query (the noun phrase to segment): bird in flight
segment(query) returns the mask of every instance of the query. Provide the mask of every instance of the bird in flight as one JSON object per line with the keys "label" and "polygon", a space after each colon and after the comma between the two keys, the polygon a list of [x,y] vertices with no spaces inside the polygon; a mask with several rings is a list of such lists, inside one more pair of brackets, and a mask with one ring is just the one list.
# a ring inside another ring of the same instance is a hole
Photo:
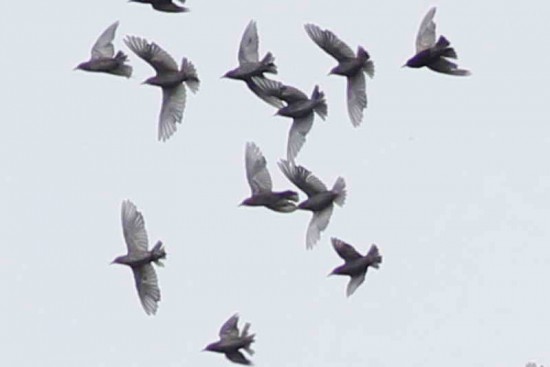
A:
{"label": "bird in flight", "polygon": [[251,349],[251,345],[254,341],[255,334],[248,334],[250,323],[245,324],[241,333],[237,326],[239,319],[238,314],[233,314],[222,326],[219,332],[220,340],[206,346],[205,351],[209,351],[223,353],[232,362],[245,365],[251,365],[252,363],[239,349],[243,349],[248,355],[252,356],[255,352]]}

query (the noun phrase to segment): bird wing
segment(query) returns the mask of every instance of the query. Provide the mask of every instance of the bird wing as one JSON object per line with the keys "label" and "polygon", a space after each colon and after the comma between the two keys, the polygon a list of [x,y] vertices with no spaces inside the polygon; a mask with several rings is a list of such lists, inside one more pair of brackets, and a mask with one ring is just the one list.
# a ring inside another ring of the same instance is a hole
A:
{"label": "bird wing", "polygon": [[91,55],[92,59],[105,58],[112,58],[114,55],[114,47],[112,43],[115,35],[116,30],[120,22],[117,21],[108,27],[99,37],[93,46],[91,51]]}
{"label": "bird wing", "polygon": [[355,127],[359,126],[363,118],[363,111],[367,105],[366,89],[366,85],[364,73],[361,70],[352,76],[347,78],[348,83],[347,88],[347,99],[348,113],[352,123]]}
{"label": "bird wing", "polygon": [[177,128],[176,124],[181,122],[186,102],[186,90],[184,85],[182,84],[172,88],[162,88],[163,98],[159,120],[158,133],[158,139],[165,142],[170,136],[174,134]]}
{"label": "bird wing", "polygon": [[351,296],[360,285],[364,282],[365,278],[366,271],[356,276],[352,276],[348,284],[346,292],[347,297]]}
{"label": "bird wing", "polygon": [[327,191],[327,189],[325,185],[307,169],[301,166],[297,166],[292,162],[281,160],[278,164],[280,168],[287,178],[296,186],[310,197],[311,197],[319,193]]}
{"label": "bird wing", "polygon": [[436,26],[433,20],[436,11],[436,7],[432,7],[425,16],[422,21],[417,35],[416,42],[416,52],[418,53],[426,49],[430,48],[434,46],[436,42]]}
{"label": "bird wing", "polygon": [[[172,2],[172,0],[156,0],[152,5],[154,9],[162,11],[171,12],[184,12],[188,11],[188,9],[184,7],[179,6]],[[182,5],[185,1],[186,0],[179,0],[179,1]]]}
{"label": "bird wing", "polygon": [[121,213],[123,232],[129,255],[136,252],[143,252],[148,250],[148,238],[142,214],[137,209],[135,205],[130,200],[125,200],[122,204]]}
{"label": "bird wing", "polygon": [[250,365],[251,361],[246,358],[243,354],[243,353],[236,349],[236,350],[229,352],[226,353],[226,357],[231,361],[235,363],[246,365]]}
{"label": "bird wing", "polygon": [[347,262],[350,261],[357,260],[363,256],[357,252],[354,247],[341,240],[336,238],[332,238],[331,241],[334,248],[337,253],[341,258]]}
{"label": "bird wing", "polygon": [[240,64],[254,62],[258,62],[259,60],[258,47],[259,49],[259,41],[256,23],[253,19],[248,25],[245,30],[242,37],[240,44],[238,56],[239,62]]}
{"label": "bird wing", "polygon": [[263,192],[270,192],[272,189],[272,181],[266,166],[266,160],[259,148],[254,143],[250,142],[246,144],[245,159],[245,163],[247,179],[252,191],[252,194],[257,194]]}
{"label": "bird wing", "polygon": [[237,325],[239,319],[239,315],[238,314],[234,314],[224,323],[220,329],[219,334],[220,339],[234,338],[238,338],[239,336],[239,331]]}
{"label": "bird wing", "polygon": [[314,121],[314,116],[313,112],[302,118],[294,118],[291,127],[289,131],[287,147],[287,159],[292,162],[293,162],[299,151],[300,151],[306,140],[306,136],[311,129]]}
{"label": "bird wing", "polygon": [[313,248],[314,244],[320,239],[320,233],[326,229],[329,223],[333,210],[333,206],[332,204],[322,210],[317,212],[313,212],[313,215],[308,227],[306,235],[306,248],[309,249]]}
{"label": "bird wing", "polygon": [[445,59],[441,57],[436,60],[437,61],[432,62],[428,65],[427,65],[430,69],[441,73],[458,76],[467,76],[471,74],[470,71],[463,69],[459,69],[457,64]]}
{"label": "bird wing", "polygon": [[276,93],[276,90],[270,90],[265,87],[260,87],[259,83],[265,80],[273,81],[262,77],[253,77],[250,79],[246,79],[245,81],[250,90],[257,96],[263,100],[267,103],[276,108],[282,108],[284,105],[280,98],[276,97],[276,96],[268,93]]}
{"label": "bird wing", "polygon": [[178,66],[174,59],[165,51],[155,43],[149,43],[144,39],[134,36],[127,36],[124,41],[129,48],[137,55],[149,64],[156,70],[157,74],[161,74],[165,72],[178,72]]}
{"label": "bird wing", "polygon": [[150,263],[139,267],[132,267],[134,275],[136,286],[140,300],[145,311],[148,315],[156,313],[158,306],[158,301],[160,301],[160,290],[158,286],[158,281],[157,276],[152,264]]}
{"label": "bird wing", "polygon": [[335,34],[328,30],[323,30],[317,26],[312,24],[306,24],[305,29],[310,38],[321,48],[326,52],[335,58],[336,60],[341,61],[355,57],[353,50],[346,44],[338,38]]}

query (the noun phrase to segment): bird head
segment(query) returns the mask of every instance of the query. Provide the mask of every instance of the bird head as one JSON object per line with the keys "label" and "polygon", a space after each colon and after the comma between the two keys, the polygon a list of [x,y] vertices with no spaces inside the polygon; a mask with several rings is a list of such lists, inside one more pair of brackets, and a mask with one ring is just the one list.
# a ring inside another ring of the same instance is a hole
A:
{"label": "bird head", "polygon": [[87,70],[88,62],[83,62],[79,64],[72,70]]}
{"label": "bird head", "polygon": [[125,256],[119,256],[115,258],[111,263],[112,264],[123,264],[122,259]]}
{"label": "bird head", "polygon": [[241,206],[250,206],[252,203],[252,198],[248,198],[244,200],[238,205]]}

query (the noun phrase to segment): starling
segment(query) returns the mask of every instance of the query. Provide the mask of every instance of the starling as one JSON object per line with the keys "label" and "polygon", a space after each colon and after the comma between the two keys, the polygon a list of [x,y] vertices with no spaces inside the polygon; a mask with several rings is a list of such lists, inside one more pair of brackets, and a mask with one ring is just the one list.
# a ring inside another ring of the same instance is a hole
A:
{"label": "starling", "polygon": [[315,112],[321,119],[325,120],[328,108],[325,100],[324,93],[320,91],[318,86],[315,86],[310,99],[305,93],[294,87],[285,85],[280,82],[264,78],[262,79],[253,78],[253,82],[258,85],[263,94],[274,97],[286,103],[286,105],[278,110],[276,115],[293,118],[293,122],[289,132],[287,148],[287,159],[293,163],[295,158],[305,142],[306,136],[312,128]]}
{"label": "starling", "polygon": [[450,47],[450,42],[444,36],[440,36],[436,43],[436,26],[433,20],[436,10],[435,6],[428,11],[421,24],[417,35],[416,44],[416,55],[409,59],[404,66],[415,68],[419,68],[425,66],[434,71],[441,73],[459,76],[467,76],[471,74],[469,70],[459,69],[457,64],[446,59],[457,59],[457,55],[454,48]]}
{"label": "starling", "polygon": [[133,272],[137,290],[142,305],[145,311],[148,315],[156,313],[160,299],[160,290],[158,286],[158,280],[152,262],[159,266],[163,266],[161,259],[167,258],[162,242],[158,241],[150,252],[148,249],[148,239],[142,214],[137,210],[135,205],[127,199],[122,204],[122,222],[123,232],[128,251],[127,255],[120,256],[114,259],[113,263],[121,264],[130,266]]}
{"label": "starling", "polygon": [[[187,8],[176,4],[171,0],[129,0],[129,2],[135,2],[140,3],[149,4],[156,10],[163,12],[174,13],[178,13],[187,12],[190,10]],[[179,3],[184,4],[186,0],[177,0]]]}
{"label": "starling", "polygon": [[244,349],[251,357],[254,353],[250,346],[254,341],[255,334],[248,335],[248,331],[250,327],[250,323],[245,324],[241,333],[240,334],[237,325],[239,318],[238,314],[235,314],[224,323],[219,332],[220,340],[206,346],[204,350],[213,352],[224,353],[228,359],[235,363],[247,365],[252,365],[251,361],[245,357],[239,349]]}
{"label": "starling", "polygon": [[176,131],[177,123],[181,123],[186,102],[186,89],[185,84],[194,93],[199,89],[199,81],[195,67],[186,57],[182,59],[181,69],[178,69],[178,65],[170,55],[155,43],[149,43],[145,40],[141,38],[133,36],[127,36],[125,42],[130,49],[149,64],[156,70],[156,76],[150,78],[145,80],[144,84],[154,85],[162,88],[163,98],[159,120],[158,139],[162,141],[166,140]]}
{"label": "starling", "polygon": [[279,163],[280,168],[288,179],[308,196],[308,199],[302,202],[298,205],[298,209],[313,211],[313,215],[308,227],[306,237],[306,248],[311,249],[320,237],[320,232],[327,228],[333,209],[333,203],[343,207],[346,197],[345,182],[342,177],[338,177],[334,184],[332,189],[328,190],[324,184],[308,170],[301,166],[297,166],[282,159]]}
{"label": "starling", "polygon": [[363,47],[359,46],[355,55],[352,49],[329,30],[323,30],[317,26],[312,24],[306,24],[305,29],[310,38],[321,48],[333,57],[338,61],[338,65],[331,70],[330,73],[347,77],[347,101],[348,113],[352,123],[355,127],[359,126],[363,118],[363,110],[367,107],[366,86],[364,72],[372,79],[374,75],[374,65],[368,53]]}
{"label": "starling", "polygon": [[330,275],[345,275],[350,276],[350,280],[348,284],[346,293],[348,297],[353,294],[358,287],[364,282],[365,275],[369,267],[372,267],[378,269],[380,264],[382,261],[382,257],[379,253],[377,246],[373,244],[368,252],[364,257],[360,254],[350,245],[336,238],[331,239],[334,248],[337,253],[346,263],[334,269]]}
{"label": "starling", "polygon": [[93,46],[91,52],[91,59],[88,61],[80,63],[75,69],[79,69],[87,71],[98,72],[102,72],[120,76],[130,77],[132,73],[132,67],[125,64],[127,57],[122,51],[118,51],[116,55],[114,55],[114,47],[112,43],[119,23],[118,21],[110,26],[102,33]]}
{"label": "starling", "polygon": [[281,101],[274,97],[266,95],[259,89],[257,85],[251,78],[256,77],[260,79],[264,79],[264,73],[268,73],[277,74],[277,68],[274,63],[275,59],[269,51],[261,61],[258,54],[259,41],[257,29],[255,21],[250,21],[242,36],[238,54],[239,66],[236,68],[227,72],[224,76],[231,79],[241,80],[245,82],[251,91],[267,103],[277,108],[283,107]]}
{"label": "starling", "polygon": [[246,146],[245,157],[245,162],[247,179],[252,191],[252,196],[244,200],[240,205],[249,206],[264,206],[274,211],[286,213],[295,211],[297,206],[293,203],[299,200],[297,192],[289,190],[282,192],[273,192],[271,178],[266,166],[266,160],[257,146],[253,143],[249,142]]}

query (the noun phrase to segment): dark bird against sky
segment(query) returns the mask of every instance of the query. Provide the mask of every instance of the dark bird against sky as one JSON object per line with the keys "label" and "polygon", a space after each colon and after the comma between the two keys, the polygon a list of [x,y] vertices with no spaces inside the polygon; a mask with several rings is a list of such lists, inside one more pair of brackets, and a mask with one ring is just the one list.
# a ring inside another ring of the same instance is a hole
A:
{"label": "dark bird against sky", "polygon": [[122,76],[129,78],[132,73],[132,66],[125,64],[127,57],[122,51],[118,51],[116,55],[114,55],[114,47],[112,43],[119,23],[118,21],[107,28],[100,36],[92,47],[90,60],[79,64],[75,69],[79,69],[87,71],[98,72],[102,72]]}
{"label": "dark bird against sky", "polygon": [[147,79],[144,83],[162,88],[163,99],[159,118],[158,135],[158,140],[165,141],[177,130],[177,123],[181,123],[186,102],[186,89],[185,84],[194,93],[198,90],[200,82],[194,65],[186,58],[182,59],[181,70],[170,55],[155,43],[149,43],[144,39],[134,36],[127,36],[124,41],[131,50],[150,65],[156,70],[156,76]]}
{"label": "dark bird against sky", "polygon": [[277,108],[282,107],[282,103],[276,98],[263,94],[251,77],[256,77],[262,79],[264,78],[264,73],[268,73],[277,74],[277,68],[274,62],[275,60],[272,54],[268,52],[261,61],[259,58],[259,39],[256,25],[256,21],[251,20],[244,32],[241,40],[238,54],[239,66],[236,68],[227,72],[224,76],[231,79],[241,80],[245,82],[251,91],[264,101]]}
{"label": "dark bird against sky", "polygon": [[308,227],[306,237],[306,248],[311,249],[320,237],[320,233],[326,229],[329,223],[332,214],[334,203],[340,206],[344,205],[346,194],[345,180],[341,177],[338,177],[334,184],[332,189],[328,190],[324,184],[308,170],[301,166],[297,166],[282,159],[279,163],[280,168],[288,179],[308,196],[308,199],[302,202],[298,205],[298,209],[311,211],[313,215]]}
{"label": "dark bird against sky", "polygon": [[346,294],[348,297],[353,294],[358,287],[364,282],[365,276],[368,268],[371,267],[378,269],[380,264],[382,261],[382,257],[379,253],[377,246],[373,244],[368,253],[364,256],[357,252],[354,247],[336,238],[331,239],[334,248],[337,253],[345,262],[344,264],[334,269],[330,275],[346,275],[351,277],[347,287]]}
{"label": "dark bird against sky", "polygon": [[148,237],[146,231],[143,217],[134,204],[128,200],[124,200],[122,204],[121,212],[123,232],[128,252],[126,255],[120,256],[114,259],[113,263],[121,264],[130,266],[133,272],[136,286],[140,300],[145,311],[148,315],[156,313],[161,296],[156,273],[152,263],[154,263],[159,266],[163,266],[161,259],[167,258],[162,242],[158,241],[150,252],[148,249]]}
{"label": "dark bird against sky", "polygon": [[356,128],[360,124],[363,118],[363,111],[367,106],[365,73],[372,79],[374,75],[374,65],[368,53],[363,47],[359,46],[355,55],[352,49],[329,30],[323,30],[317,26],[312,24],[306,24],[305,29],[310,38],[322,49],[338,61],[338,65],[331,70],[330,73],[347,77],[347,99],[348,113],[352,123]]}
{"label": "dark bird against sky", "polygon": [[320,91],[318,86],[315,86],[310,99],[305,93],[294,87],[285,85],[280,82],[264,78],[253,78],[253,82],[257,85],[262,94],[272,97],[284,102],[286,105],[278,110],[276,114],[282,116],[292,118],[293,122],[289,131],[287,149],[287,159],[292,163],[306,141],[306,137],[313,125],[315,112],[324,121],[327,115],[328,109],[325,99],[324,93]]}
{"label": "dark bird against sky", "polygon": [[423,19],[418,32],[416,40],[416,55],[409,59],[404,66],[415,68],[419,68],[425,66],[434,71],[441,73],[458,76],[467,76],[471,74],[469,70],[459,69],[457,64],[446,59],[457,59],[457,55],[455,49],[450,47],[450,43],[444,36],[440,36],[436,43],[436,26],[433,20],[436,10],[435,6],[428,11]]}
{"label": "dark bird against sky", "polygon": [[272,182],[271,177],[267,169],[267,165],[266,160],[258,147],[254,143],[250,142],[246,144],[245,159],[246,174],[248,182],[252,191],[252,195],[241,203],[241,205],[248,206],[264,206],[274,211],[281,212],[292,212],[296,210],[295,202],[299,200],[298,194],[296,192],[289,190],[281,192],[272,192]]}
{"label": "dark bird against sky", "polygon": [[176,0],[175,1],[169,0],[127,0],[130,2],[135,2],[139,3],[150,4],[154,9],[162,12],[175,13],[188,12],[189,10],[188,8],[178,5],[174,2],[180,2],[178,3],[184,4],[186,0]]}
{"label": "dark bird against sky", "polygon": [[231,361],[239,364],[250,365],[252,364],[250,360],[246,358],[244,354],[239,350],[242,349],[252,356],[255,352],[251,349],[251,345],[254,341],[255,334],[248,334],[250,323],[245,324],[241,333],[240,334],[237,326],[239,319],[238,314],[235,314],[223,324],[219,332],[220,340],[205,346],[207,347],[203,350],[222,353]]}

